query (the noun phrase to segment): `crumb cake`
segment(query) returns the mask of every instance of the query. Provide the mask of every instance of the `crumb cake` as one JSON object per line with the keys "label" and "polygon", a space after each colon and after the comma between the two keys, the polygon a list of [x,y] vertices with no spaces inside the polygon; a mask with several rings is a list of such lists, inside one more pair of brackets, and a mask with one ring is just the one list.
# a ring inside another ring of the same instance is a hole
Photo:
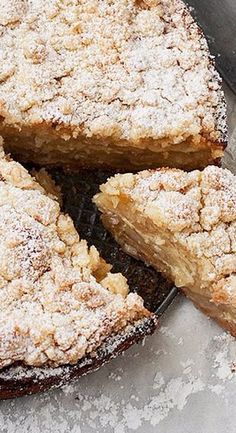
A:
{"label": "crumb cake", "polygon": [[[128,293],[128,286],[125,278],[120,274],[111,274],[109,265],[100,257],[95,247],[88,248],[86,241],[80,239],[69,216],[61,212],[50,183],[50,194],[19,164],[7,157],[1,149],[0,162],[0,338],[0,370],[15,363],[35,367],[56,367],[67,364],[75,364],[85,357],[90,356],[96,360],[96,352],[110,339],[123,338],[136,328],[145,324],[148,333],[147,321],[155,323],[155,318],[144,308],[142,299],[136,293]],[[0,378],[0,396],[2,383]]]}
{"label": "crumb cake", "polygon": [[204,167],[210,163],[215,163],[221,158],[226,140],[225,106],[220,79],[216,71],[204,37],[181,0],[51,0],[0,0],[0,132],[5,138],[7,150],[12,152],[18,159],[43,164],[76,167],[108,167],[137,170],[165,166],[189,169]]}
{"label": "crumb cake", "polygon": [[196,304],[204,312],[215,319],[236,337],[236,178],[230,171],[213,166],[209,166],[202,171],[196,170],[188,173],[177,169],[165,169],[144,171],[135,175],[131,174],[117,175],[101,186],[101,192],[95,197],[95,201],[102,214],[102,220],[105,225],[113,234],[116,240],[121,244],[125,251],[160,270]]}

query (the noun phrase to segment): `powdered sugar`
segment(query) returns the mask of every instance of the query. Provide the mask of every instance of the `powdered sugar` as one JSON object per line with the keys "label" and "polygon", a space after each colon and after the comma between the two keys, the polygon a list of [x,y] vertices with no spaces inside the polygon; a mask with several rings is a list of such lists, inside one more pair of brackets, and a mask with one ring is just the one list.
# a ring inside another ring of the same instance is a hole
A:
{"label": "powdered sugar", "polygon": [[218,75],[212,64],[205,40],[181,1],[171,0],[137,2],[133,0],[126,1],[98,2],[94,0],[62,3],[35,0],[30,2],[12,1],[6,8],[6,2],[2,0],[0,4],[2,31],[1,38],[2,56],[0,76],[0,94],[4,107],[1,113],[12,126],[23,125],[29,126],[43,122],[57,125],[56,131],[51,131],[52,136],[56,133],[64,139],[75,138],[82,132],[87,138],[92,136],[128,140],[135,146],[142,146],[142,138],[167,139],[175,145],[192,136],[198,140],[201,134],[213,142],[224,140],[225,126],[225,110]]}
{"label": "powdered sugar", "polygon": [[235,371],[236,351],[236,343],[234,338],[228,334],[224,334],[214,338],[214,342],[217,349],[214,355],[214,361],[213,366],[216,370],[216,376],[223,381],[225,381],[228,379],[232,379],[234,375]]}
{"label": "powdered sugar", "polygon": [[[134,431],[138,433],[154,433],[158,427],[159,433],[165,433],[167,425],[171,431],[172,422],[177,423],[176,432],[182,432],[184,423],[189,413],[194,413],[194,407],[206,398],[209,412],[214,405],[225,407],[230,396],[229,392],[235,388],[236,376],[230,369],[235,358],[236,343],[234,339],[225,333],[220,333],[219,328],[209,321],[190,304],[183,300],[170,308],[169,315],[164,321],[163,329],[153,337],[146,340],[145,347],[137,347],[128,352],[122,357],[95,374],[80,379],[78,383],[69,384],[60,390],[45,394],[2,403],[2,413],[0,417],[0,424],[3,433],[20,433],[30,428],[33,433],[41,433],[43,427],[46,433],[56,432],[63,433],[70,431],[84,433],[93,433],[103,431],[107,433],[126,433]],[[193,337],[191,330],[192,323],[198,323],[199,333]],[[183,332],[183,345],[179,345],[179,336]],[[202,423],[206,415],[202,414]]]}
{"label": "powdered sugar", "polygon": [[[151,314],[143,308],[143,300],[135,294],[127,294],[128,287],[125,278],[120,274],[112,274],[108,272],[110,268],[100,257],[95,247],[88,248],[86,241],[80,240],[70,217],[61,213],[58,202],[49,197],[21,165],[2,155],[0,162],[0,331],[0,369],[19,361],[27,365],[39,367],[44,365],[57,367],[66,364],[75,364],[82,358],[99,348],[105,340],[113,335],[122,335],[125,328],[128,334],[130,327]],[[109,344],[106,350],[112,352],[113,345]],[[99,268],[99,278],[96,278],[96,272]],[[20,374],[20,369],[17,369],[17,378]],[[45,374],[50,376],[50,368]],[[36,378],[41,374],[36,370]]]}

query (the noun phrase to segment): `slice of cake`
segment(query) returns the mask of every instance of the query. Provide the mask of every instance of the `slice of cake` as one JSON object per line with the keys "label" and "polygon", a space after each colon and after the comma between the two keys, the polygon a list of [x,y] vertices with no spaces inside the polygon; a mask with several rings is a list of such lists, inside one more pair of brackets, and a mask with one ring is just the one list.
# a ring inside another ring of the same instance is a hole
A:
{"label": "slice of cake", "polygon": [[[75,364],[80,360],[90,356],[96,361],[96,352],[104,346],[108,347],[112,356],[116,341],[124,343],[126,337],[130,337],[130,332],[135,338],[135,329],[144,327],[146,334],[155,328],[156,320],[143,306],[143,300],[135,293],[128,294],[128,286],[124,276],[110,273],[110,267],[99,255],[95,247],[88,248],[86,241],[80,239],[69,216],[62,213],[50,187],[50,197],[46,192],[28,173],[21,165],[13,161],[1,151],[0,160],[0,333],[0,369],[15,363],[35,367],[55,367],[67,364]],[[110,338],[113,342],[113,346],[109,346]],[[0,379],[0,396],[2,384]]]}
{"label": "slice of cake", "polygon": [[109,167],[134,170],[164,166],[192,169],[216,162],[221,158],[226,140],[225,105],[219,77],[212,62],[205,39],[181,0],[79,0],[75,1],[41,0],[0,0],[0,133],[5,137],[7,148],[22,160],[43,164],[94,167]]}
{"label": "slice of cake", "polygon": [[209,165],[203,172],[195,171],[187,173],[176,169],[162,169],[154,171],[144,171],[137,174],[116,175],[100,188],[102,192],[95,197],[95,201],[102,213],[102,220],[106,226],[113,234],[125,251],[160,270],[180,288],[197,306],[236,336],[236,178],[230,171]]}

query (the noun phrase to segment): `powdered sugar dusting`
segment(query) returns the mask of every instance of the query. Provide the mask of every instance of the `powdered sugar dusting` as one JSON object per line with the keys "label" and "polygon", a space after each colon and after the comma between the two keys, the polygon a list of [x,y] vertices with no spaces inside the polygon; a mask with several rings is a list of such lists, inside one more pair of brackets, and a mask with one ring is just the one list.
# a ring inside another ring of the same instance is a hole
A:
{"label": "powdered sugar dusting", "polygon": [[234,338],[228,334],[225,334],[215,337],[214,342],[218,350],[215,353],[214,358],[214,362],[213,366],[216,370],[216,376],[223,381],[225,381],[228,379],[232,379],[236,370],[235,371],[236,351],[236,346]]}
{"label": "powdered sugar dusting", "polygon": [[[126,353],[125,357],[115,361],[111,364],[95,374],[80,379],[78,383],[67,384],[63,389],[46,394],[30,397],[30,406],[28,398],[3,403],[3,411],[0,417],[0,426],[4,427],[7,433],[20,433],[22,429],[31,427],[35,433],[41,433],[42,424],[46,433],[51,433],[51,427],[58,433],[64,433],[69,430],[82,433],[103,431],[106,433],[155,432],[157,427],[160,432],[165,432],[165,423],[180,418],[184,420],[193,403],[207,395],[208,405],[212,404],[227,405],[228,388],[235,387],[236,379],[233,363],[236,352],[236,344],[234,339],[226,333],[219,333],[219,329],[209,321],[208,335],[197,337],[195,343],[198,347],[199,351],[190,352],[189,348],[193,341],[192,333],[187,330],[183,338],[183,346],[179,344],[179,337],[180,327],[176,335],[173,325],[176,319],[184,327],[197,318],[199,328],[206,328],[208,322],[206,318],[198,312],[186,301],[182,306],[178,303],[177,318],[174,318],[173,307],[170,322],[166,319],[162,331],[146,341],[145,347],[137,347]],[[144,377],[143,370],[153,372],[152,378]],[[211,372],[207,371],[206,361]],[[43,423],[38,422],[43,418]]]}
{"label": "powdered sugar dusting", "polygon": [[[216,317],[216,309],[212,308],[214,302],[218,306],[222,303],[222,311],[218,309],[219,318],[225,323],[226,329],[234,322],[233,313],[230,309],[230,304],[236,297],[236,177],[229,169],[212,166],[208,166],[202,171],[196,170],[189,173],[182,170],[165,168],[140,172],[136,174],[119,174],[109,179],[106,184],[101,186],[101,192],[95,196],[95,202],[103,214],[103,218],[108,228],[122,247],[136,257],[151,265],[155,268],[164,270],[177,287],[183,288],[189,297],[194,299],[197,304],[202,303],[202,308],[208,309],[209,316]],[[200,291],[206,299],[200,302],[197,295]],[[207,306],[207,299],[211,301]]]}
{"label": "powdered sugar dusting", "polygon": [[212,64],[206,42],[181,0],[143,1],[127,0],[103,1],[89,0],[78,2],[64,2],[42,0],[29,2],[18,0],[7,2],[0,0],[1,30],[1,48],[0,95],[4,108],[1,113],[11,125],[32,125],[43,122],[57,125],[56,131],[50,132],[66,139],[77,136],[82,132],[88,137],[97,136],[128,140],[136,146],[142,138],[166,139],[174,145],[192,136],[198,140],[201,135],[214,142],[224,140],[225,126],[225,110],[219,77]]}
{"label": "powdered sugar dusting", "polygon": [[[111,274],[109,265],[103,261],[95,247],[88,248],[86,241],[80,239],[69,216],[62,214],[57,201],[49,197],[43,189],[20,164],[10,160],[2,154],[0,161],[0,334],[0,369],[19,361],[30,366],[57,366],[75,363],[98,349],[109,336],[123,334],[124,329],[128,332],[130,327],[151,314],[143,306],[143,300],[136,294],[127,294],[128,286],[124,277],[120,274]],[[20,368],[15,371],[19,379]],[[106,349],[112,351],[112,344]],[[46,374],[50,375],[50,368]]]}

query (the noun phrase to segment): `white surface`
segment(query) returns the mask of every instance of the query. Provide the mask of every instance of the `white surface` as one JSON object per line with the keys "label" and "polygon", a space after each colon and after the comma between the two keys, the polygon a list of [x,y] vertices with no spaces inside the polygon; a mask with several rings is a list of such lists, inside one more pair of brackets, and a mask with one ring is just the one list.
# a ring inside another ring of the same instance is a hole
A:
{"label": "white surface", "polygon": [[[161,320],[161,329],[153,336],[148,338],[144,346],[139,345],[132,348],[121,357],[115,360],[97,372],[83,378],[61,390],[53,391],[39,395],[1,402],[0,417],[0,433],[7,433],[52,433],[91,433],[95,432],[114,433],[129,433],[135,431],[139,433],[217,433],[235,433],[236,375],[233,364],[236,360],[236,341],[193,307],[189,301],[179,296],[171,306]],[[229,103],[230,130],[236,126],[236,99],[227,91]],[[231,168],[234,169],[234,162],[230,161]]]}

